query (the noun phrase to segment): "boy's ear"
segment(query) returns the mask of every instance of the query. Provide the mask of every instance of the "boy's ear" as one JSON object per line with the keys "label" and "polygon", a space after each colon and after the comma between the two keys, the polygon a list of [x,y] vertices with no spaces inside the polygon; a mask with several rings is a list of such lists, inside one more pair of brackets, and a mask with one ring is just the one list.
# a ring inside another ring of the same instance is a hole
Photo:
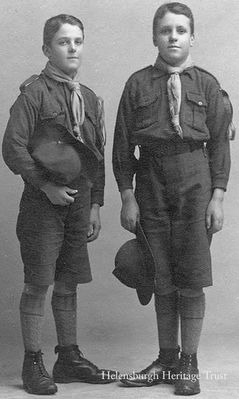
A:
{"label": "boy's ear", "polygon": [[42,50],[44,54],[47,58],[50,58],[51,54],[50,48],[46,45],[44,43],[42,46]]}
{"label": "boy's ear", "polygon": [[157,46],[156,39],[154,35],[153,36],[153,43],[156,48]]}
{"label": "boy's ear", "polygon": [[193,33],[190,38],[190,46],[192,47],[194,43],[195,39],[195,37]]}

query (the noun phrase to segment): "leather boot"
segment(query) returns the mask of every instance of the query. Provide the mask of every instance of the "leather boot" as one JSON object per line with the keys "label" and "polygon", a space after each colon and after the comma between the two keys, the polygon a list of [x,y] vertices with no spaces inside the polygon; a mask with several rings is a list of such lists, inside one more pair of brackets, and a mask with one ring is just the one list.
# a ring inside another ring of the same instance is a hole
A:
{"label": "leather boot", "polygon": [[71,345],[66,347],[56,346],[55,353],[58,353],[58,358],[54,366],[53,371],[53,377],[55,382],[60,383],[81,382],[99,384],[104,384],[108,383],[115,382],[117,378],[117,372],[112,370],[100,369],[95,365],[84,357],[82,353],[79,349],[77,345]]}
{"label": "leather boot", "polygon": [[163,383],[172,384],[175,382],[172,378],[176,371],[178,364],[178,354],[180,350],[179,347],[176,349],[161,349],[158,358],[154,362],[144,369],[139,372],[135,372],[121,376],[120,381],[124,384],[130,387],[141,387],[145,386],[147,387],[158,384]]}
{"label": "leather boot", "polygon": [[39,352],[25,351],[25,355],[24,360],[22,372],[23,388],[29,393],[39,395],[48,395],[53,394],[57,392],[57,387],[52,379],[47,372],[44,366],[42,358],[42,353],[39,349]]}
{"label": "leather boot", "polygon": [[199,373],[197,361],[197,357],[196,353],[191,355],[187,355],[182,352],[177,373],[177,378],[175,381],[175,394],[178,395],[184,395],[184,396],[197,394],[200,393],[200,389],[199,378],[200,378]]}

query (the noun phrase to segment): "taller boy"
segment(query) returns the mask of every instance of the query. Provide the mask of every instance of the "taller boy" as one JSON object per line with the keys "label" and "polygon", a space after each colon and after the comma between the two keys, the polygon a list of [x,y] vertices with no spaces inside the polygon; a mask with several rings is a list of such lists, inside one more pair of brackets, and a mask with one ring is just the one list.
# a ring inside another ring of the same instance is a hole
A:
{"label": "taller boy", "polygon": [[[205,308],[205,298],[203,287],[212,285],[210,250],[211,235],[220,230],[223,223],[223,198],[228,179],[230,166],[229,144],[227,133],[229,123],[218,83],[209,73],[193,65],[190,55],[190,48],[194,42],[194,20],[191,10],[184,4],[173,2],[161,6],[156,12],[153,23],[153,41],[158,50],[158,56],[154,65],[145,68],[132,75],[126,84],[120,103],[116,122],[113,155],[114,172],[122,198],[121,225],[131,232],[135,232],[136,221],[140,220],[154,254],[156,266],[155,287],[155,303],[160,351],[158,359],[149,366],[129,379],[125,378],[121,381],[129,386],[138,386],[156,384],[162,382],[170,383],[176,381],[175,393],[179,395],[192,395],[200,392],[197,362],[197,352],[202,326]],[[181,323],[181,354],[179,364],[178,329],[179,315]],[[140,159],[136,161],[134,151],[137,145],[140,149]],[[132,181],[136,172],[136,189],[134,193]]]}
{"label": "taller boy", "polygon": [[[80,83],[79,69],[84,45],[84,28],[82,22],[75,17],[63,14],[51,18],[45,23],[43,39],[43,52],[49,60],[41,74],[32,77],[21,86],[21,93],[13,106],[3,141],[3,154],[5,162],[13,172],[22,176],[25,184],[21,202],[17,225],[17,233],[20,243],[22,259],[24,264],[25,284],[20,303],[21,324],[25,350],[25,356],[22,374],[24,388],[31,394],[54,394],[57,389],[55,382],[63,382],[80,381],[92,383],[112,382],[103,378],[102,371],[92,363],[84,358],[77,345],[76,326],[77,284],[91,281],[91,273],[86,243],[97,238],[100,228],[100,218],[99,209],[103,204],[104,182],[104,147],[100,104],[95,94],[88,88]],[[52,305],[59,345],[54,349],[59,355],[53,371],[54,382],[42,366],[41,334],[45,300],[48,287],[54,282]],[[58,152],[65,158],[59,158]],[[51,147],[51,140],[56,142]],[[81,156],[78,160],[77,150]]]}

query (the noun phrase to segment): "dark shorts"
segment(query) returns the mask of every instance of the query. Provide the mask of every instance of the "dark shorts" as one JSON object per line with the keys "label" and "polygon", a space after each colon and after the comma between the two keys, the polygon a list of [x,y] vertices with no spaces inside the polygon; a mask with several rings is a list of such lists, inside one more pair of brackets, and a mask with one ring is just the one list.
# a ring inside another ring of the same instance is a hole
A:
{"label": "dark shorts", "polygon": [[191,288],[195,289],[212,285],[211,261],[210,250],[211,237],[206,230],[205,216],[207,207],[211,198],[211,180],[208,159],[205,150],[196,148],[182,153],[165,155],[160,152],[142,157],[139,163],[139,169],[137,174],[136,195],[140,209],[141,221],[155,258],[156,265],[155,293],[167,293],[174,288]]}
{"label": "dark shorts", "polygon": [[25,279],[25,283],[29,283],[41,285],[47,285],[51,284],[55,281],[86,283],[92,280],[87,247],[87,236],[89,225],[90,199],[90,189],[84,182],[79,189],[80,196],[76,197],[74,203],[68,206],[53,205],[44,193],[35,189],[31,186],[26,185],[21,199],[17,225],[17,234],[20,244],[21,254],[24,266]]}

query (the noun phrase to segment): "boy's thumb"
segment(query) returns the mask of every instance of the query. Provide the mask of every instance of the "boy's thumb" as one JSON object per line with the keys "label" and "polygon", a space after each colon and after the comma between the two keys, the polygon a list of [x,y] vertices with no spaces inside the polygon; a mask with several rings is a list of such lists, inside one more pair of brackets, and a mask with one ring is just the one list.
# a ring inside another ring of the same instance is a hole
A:
{"label": "boy's thumb", "polygon": [[206,215],[206,227],[208,230],[211,226],[211,219],[210,215]]}
{"label": "boy's thumb", "polygon": [[68,186],[66,189],[66,192],[71,195],[74,194],[75,194],[79,191],[78,190],[69,188]]}

